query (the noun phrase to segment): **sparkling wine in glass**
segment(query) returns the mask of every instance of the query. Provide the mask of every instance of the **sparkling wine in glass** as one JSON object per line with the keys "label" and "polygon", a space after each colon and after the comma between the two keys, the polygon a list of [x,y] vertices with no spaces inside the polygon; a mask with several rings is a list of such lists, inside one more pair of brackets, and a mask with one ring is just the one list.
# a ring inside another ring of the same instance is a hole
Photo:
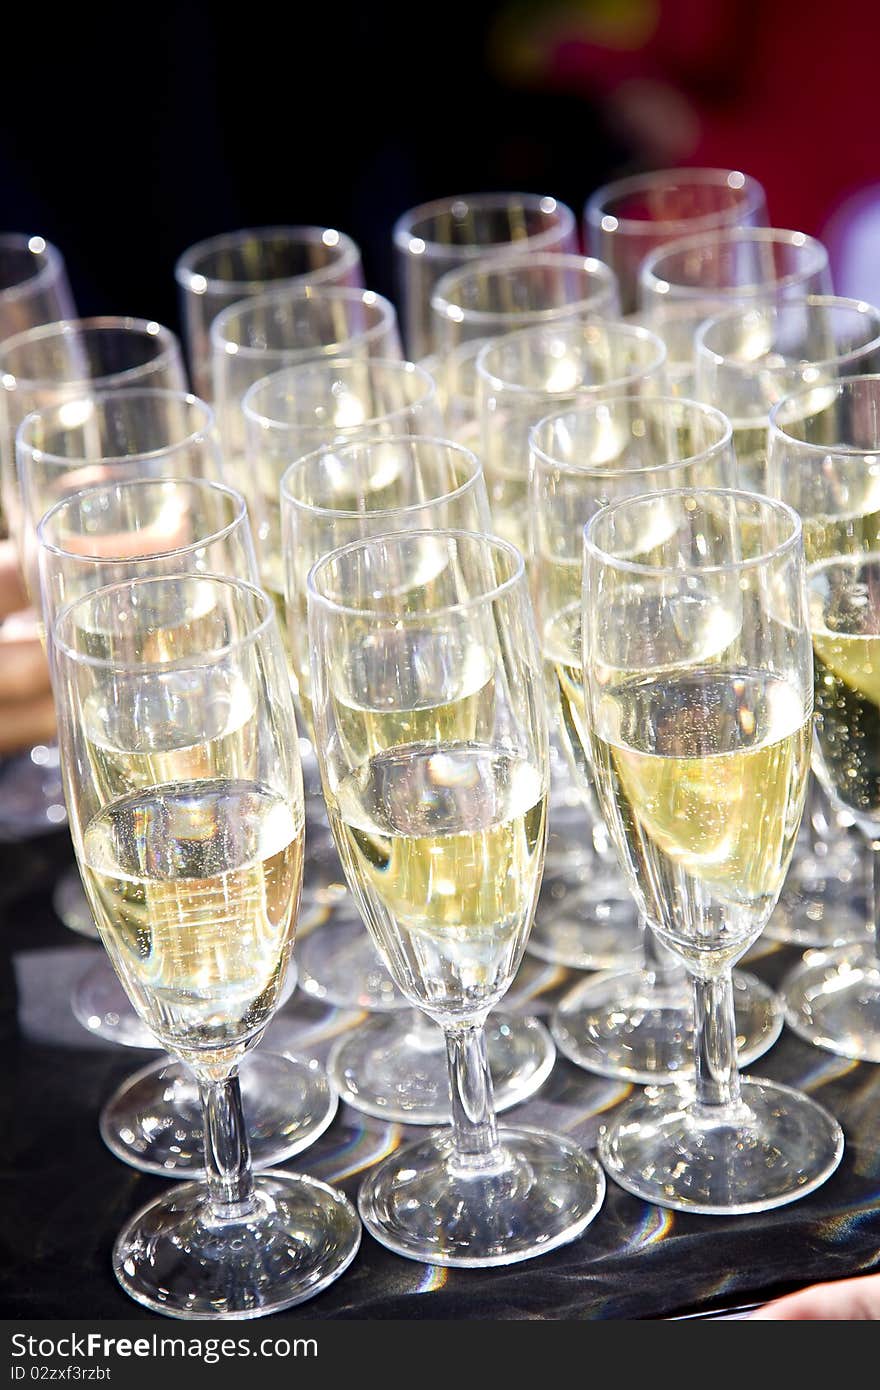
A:
{"label": "sparkling wine in glass", "polygon": [[[600,1131],[600,1154],[607,1173],[633,1193],[672,1209],[722,1215],[764,1210],[794,1201],[820,1186],[839,1165],[843,1134],[830,1114],[800,1092],[738,1071],[731,968],[765,926],[783,885],[802,814],[812,739],[812,657],[807,622],[802,533],[798,516],[782,503],[750,493],[721,489],[677,489],[619,500],[596,514],[584,530],[583,656],[587,719],[596,788],[623,868],[640,908],[662,941],[685,964],[694,986],[695,1080],[680,1088],[654,1089],[625,1102]],[[673,523],[666,538],[647,559],[632,558],[649,515],[662,505]],[[726,646],[706,653],[706,606],[725,615]]]}
{"label": "sparkling wine in glass", "polygon": [[[53,645],[65,785],[76,855],[104,945],[139,1015],[167,1049],[188,1065],[197,1081],[204,1109],[205,1181],[180,1184],[143,1207],[118,1235],[112,1258],[117,1279],[132,1298],[159,1313],[182,1318],[252,1318],[311,1298],[344,1270],[358,1250],[358,1219],[342,1194],[313,1179],[274,1169],[253,1176],[238,1077],[239,1062],[257,1043],[277,1008],[291,951],[302,875],[304,818],[295,724],[282,645],[270,599],[247,582],[214,576],[181,574],[133,580],[91,592],[63,608],[56,617]],[[125,734],[126,755],[109,767],[89,736],[88,709],[100,702]],[[229,691],[244,690],[248,716],[230,720]],[[102,633],[102,652],[95,654],[94,633]],[[199,722],[185,712],[198,707]]]}
{"label": "sparkling wine in glass", "polygon": [[[333,551],[312,568],[308,588],[315,728],[331,825],[358,910],[402,993],[445,1030],[453,1126],[400,1149],[367,1176],[359,1192],[360,1213],[371,1234],[400,1255],[444,1265],[483,1266],[525,1260],[578,1236],[600,1209],[605,1183],[595,1163],[568,1139],[539,1130],[497,1129],[484,1033],[485,1018],[508,989],[521,960],[540,885],[546,830],[549,754],[542,670],[521,554],[505,542],[473,533],[436,530],[382,534]],[[388,660],[373,660],[375,650],[388,650]],[[480,672],[479,680],[463,680],[464,672]]]}

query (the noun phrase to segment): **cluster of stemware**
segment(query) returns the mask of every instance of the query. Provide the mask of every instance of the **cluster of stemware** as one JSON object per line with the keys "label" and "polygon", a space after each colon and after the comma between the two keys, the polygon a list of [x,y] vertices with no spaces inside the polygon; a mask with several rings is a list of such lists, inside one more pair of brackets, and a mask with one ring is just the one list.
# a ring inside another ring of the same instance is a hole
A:
{"label": "cluster of stemware", "polygon": [[[414,208],[393,227],[405,354],[394,304],[365,287],[357,245],[336,229],[279,227],[231,233],[189,248],[177,264],[190,378],[176,336],[156,322],[77,318],[61,255],[38,238],[4,237],[0,250],[0,432],[4,514],[44,631],[58,715],[60,756],[45,747],[0,769],[5,834],[68,819],[82,881],[64,879],[55,900],[69,925],[100,938],[109,955],[77,984],[72,1007],[92,1032],[170,1054],[133,1075],[102,1111],[101,1135],[125,1163],[184,1180],[134,1216],[115,1243],[114,1271],[133,1298],[173,1317],[255,1317],[311,1298],[352,1262],[364,1227],[395,1253],[430,1263],[480,1267],[528,1259],[580,1236],[602,1207],[606,1178],[663,1207],[721,1215],[768,1209],[803,1197],[832,1175],[844,1150],[838,1121],[802,1093],[738,1071],[771,1048],[783,1026],[840,1055],[880,1062],[880,972],[876,953],[880,842],[880,360],[880,309],[833,295],[826,249],[807,234],[770,228],[763,189],[739,171],[680,170],[641,175],[601,189],[585,205],[582,254],[575,214],[552,198],[491,193]],[[369,1115],[434,1128],[367,1172],[355,1208],[332,1186],[277,1168],[325,1132],[341,1098]],[[495,1119],[545,1083],[558,1050],[585,1071],[647,1085],[606,1118],[595,1159],[568,1137]],[[297,983],[313,999],[368,1014],[338,1037],[327,1064],[253,1048]],[[556,1003],[549,1021],[497,1011],[525,956],[584,974]],[[775,992],[737,964],[764,932],[813,949]],[[864,861],[858,831],[873,849],[873,916]]]}

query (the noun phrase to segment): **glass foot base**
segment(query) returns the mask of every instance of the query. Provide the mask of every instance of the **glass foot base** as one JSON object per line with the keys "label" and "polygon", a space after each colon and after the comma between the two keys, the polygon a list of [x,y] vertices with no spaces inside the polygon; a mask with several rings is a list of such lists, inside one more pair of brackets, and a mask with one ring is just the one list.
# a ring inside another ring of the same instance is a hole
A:
{"label": "glass foot base", "polygon": [[56,884],[52,897],[53,909],[60,920],[65,926],[81,935],[98,940],[98,931],[78,873],[74,868],[63,874]]}
{"label": "glass foot base", "polygon": [[[412,1124],[442,1124],[450,1122],[449,1087],[446,1046],[442,1029],[412,1010],[406,1014],[376,1015],[341,1037],[333,1047],[328,1060],[328,1074],[341,1097],[358,1110],[388,1120]],[[485,1031],[497,1111],[506,1109],[533,1094],[550,1075],[557,1052],[546,1028],[533,1017],[507,1017],[493,1012],[486,1025]]]}
{"label": "glass foot base", "polygon": [[[106,1146],[122,1161],[139,1170],[171,1178],[191,1179],[203,1174],[204,1122],[197,1084],[191,1073],[179,1062],[168,1060],[151,1064],[128,1078],[102,1110],[99,1129]],[[268,1167],[292,1157],[312,1144],[330,1126],[339,1102],[317,1060],[305,1061],[263,1049],[242,1059],[239,1074],[254,1168]]]}
{"label": "glass foot base", "polygon": [[[562,999],[551,1017],[551,1031],[560,1052],[572,1062],[595,1074],[647,1084],[661,1085],[674,1082],[693,1074],[693,999],[688,978],[665,985],[654,984],[644,971],[605,973],[583,982]],[[783,1022],[781,1003],[771,989],[752,975],[738,971],[733,974],[738,1057],[740,1065],[747,1065],[763,1055],[779,1037]]]}
{"label": "glass foot base", "polygon": [[532,957],[577,969],[605,970],[635,967],[641,956],[642,936],[631,896],[621,884],[603,875],[600,868],[599,877],[590,884],[545,872],[541,895],[526,950]]}
{"label": "glass foot base", "polygon": [[307,995],[329,1005],[344,1008],[357,1008],[369,1011],[389,1011],[411,1007],[397,988],[376,950],[350,895],[346,895],[336,901],[316,928],[298,939],[296,951],[300,986]]}
{"label": "glass foot base", "polygon": [[182,1319],[249,1319],[279,1311],[313,1297],[342,1274],[357,1253],[361,1232],[355,1210],[340,1192],[309,1177],[268,1170],[255,1176],[253,1212],[237,1220],[216,1220],[208,1207],[205,1186],[195,1182],[179,1185],[139,1211],[118,1236],[113,1253],[114,1272],[124,1291],[138,1302],[159,1313]]}
{"label": "glass foot base", "polygon": [[510,1264],[537,1256],[578,1237],[601,1209],[606,1184],[598,1164],[569,1139],[540,1130],[504,1129],[499,1131],[499,1160],[490,1172],[470,1172],[454,1163],[450,1138],[443,1131],[400,1149],[365,1177],[357,1202],[364,1225],[379,1242],[404,1257],[444,1266],[483,1267]]}
{"label": "glass foot base", "polygon": [[[161,1048],[161,1044],[138,1016],[108,959],[102,955],[78,980],[71,993],[71,1008],[79,1023],[89,1032],[120,1045],[152,1050]],[[297,971],[295,961],[290,961],[279,1001],[279,1008],[289,999],[297,984]]]}
{"label": "glass foot base", "polygon": [[786,1023],[801,1038],[823,1049],[845,1057],[880,1063],[880,963],[874,942],[870,941],[860,947],[849,946],[836,951],[809,956],[786,977],[781,987]]}
{"label": "glass foot base", "polygon": [[629,1192],[666,1208],[710,1215],[733,1215],[766,1210],[788,1204],[815,1190],[834,1172],[842,1156],[844,1140],[839,1124],[828,1112],[800,1092],[765,1080],[742,1078],[741,1101],[732,1115],[722,1123],[712,1111],[691,1106],[692,1090],[651,1090],[627,1100],[600,1132],[598,1153],[608,1175]]}

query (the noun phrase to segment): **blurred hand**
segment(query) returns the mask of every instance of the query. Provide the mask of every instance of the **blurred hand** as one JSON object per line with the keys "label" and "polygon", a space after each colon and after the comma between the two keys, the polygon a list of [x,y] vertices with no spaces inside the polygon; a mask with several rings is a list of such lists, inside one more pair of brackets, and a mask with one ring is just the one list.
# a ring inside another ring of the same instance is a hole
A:
{"label": "blurred hand", "polygon": [[0,541],[0,757],[54,738],[55,716],[47,662],[39,636],[35,614],[26,608],[27,602],[14,549],[11,541]]}
{"label": "blurred hand", "polygon": [[768,1320],[880,1320],[880,1273],[815,1285],[769,1304],[751,1314],[751,1319]]}

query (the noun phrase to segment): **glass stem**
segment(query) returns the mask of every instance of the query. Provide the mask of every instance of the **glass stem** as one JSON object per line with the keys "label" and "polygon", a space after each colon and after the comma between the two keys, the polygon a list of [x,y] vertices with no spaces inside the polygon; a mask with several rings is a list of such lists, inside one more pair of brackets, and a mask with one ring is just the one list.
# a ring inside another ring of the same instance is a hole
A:
{"label": "glass stem", "polygon": [[483,1171],[496,1167],[501,1158],[485,1035],[482,1023],[468,1023],[444,1028],[449,1072],[454,1158],[457,1168],[466,1171]]}
{"label": "glass stem", "polygon": [[661,988],[683,983],[686,975],[684,968],[673,954],[664,947],[644,917],[640,917],[639,925],[642,934],[643,950],[643,968],[652,987]]}
{"label": "glass stem", "polygon": [[212,1213],[219,1221],[246,1217],[254,1208],[254,1191],[249,1141],[243,1115],[239,1076],[235,1073],[218,1081],[199,1078],[199,1087],[205,1122],[204,1161]]}
{"label": "glass stem", "polygon": [[740,1082],[737,1062],[733,986],[732,976],[728,969],[722,977],[693,977],[695,1022],[694,1044],[696,1076],[696,1102],[698,1108],[730,1108],[738,1102],[740,1095]]}

